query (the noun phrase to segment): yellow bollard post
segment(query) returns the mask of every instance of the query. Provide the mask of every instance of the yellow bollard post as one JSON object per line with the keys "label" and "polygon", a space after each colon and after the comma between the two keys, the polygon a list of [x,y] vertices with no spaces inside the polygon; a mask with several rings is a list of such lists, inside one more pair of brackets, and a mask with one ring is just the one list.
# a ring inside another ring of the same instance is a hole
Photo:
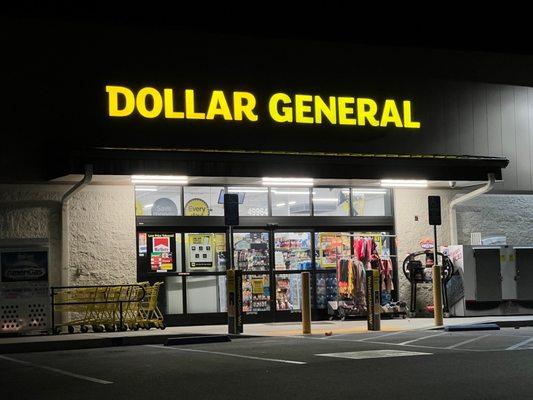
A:
{"label": "yellow bollard post", "polygon": [[302,330],[303,334],[311,334],[311,312],[310,289],[310,272],[302,272],[301,274],[302,286],[301,306],[302,314]]}
{"label": "yellow bollard post", "polygon": [[441,268],[435,261],[432,268],[433,284],[434,322],[436,326],[443,326],[442,299],[442,291]]}

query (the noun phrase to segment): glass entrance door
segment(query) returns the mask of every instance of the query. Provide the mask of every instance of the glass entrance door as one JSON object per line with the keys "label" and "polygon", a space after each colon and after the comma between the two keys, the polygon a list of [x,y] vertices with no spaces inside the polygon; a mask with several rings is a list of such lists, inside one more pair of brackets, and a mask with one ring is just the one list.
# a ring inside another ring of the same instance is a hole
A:
{"label": "glass entrance door", "polygon": [[299,319],[301,310],[301,271],[312,271],[312,255],[311,232],[275,232],[273,236],[274,248],[274,262],[273,277],[275,284],[276,307],[275,320],[284,320]]}
{"label": "glass entrance door", "polygon": [[236,231],[233,236],[234,244],[234,261],[235,269],[243,271],[243,312],[245,316],[245,322],[249,322],[262,321],[266,322],[272,320],[271,272],[270,233],[263,231],[254,231],[242,232]]}

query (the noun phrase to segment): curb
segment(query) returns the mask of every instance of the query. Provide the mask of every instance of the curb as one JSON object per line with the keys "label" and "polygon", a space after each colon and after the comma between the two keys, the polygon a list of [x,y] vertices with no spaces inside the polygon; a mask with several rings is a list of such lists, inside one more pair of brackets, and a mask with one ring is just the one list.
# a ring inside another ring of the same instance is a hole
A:
{"label": "curb", "polygon": [[196,336],[174,337],[168,338],[166,341],[165,346],[171,346],[192,344],[207,343],[231,342],[231,339],[229,335],[205,335],[201,336]]}
{"label": "curb", "polygon": [[[125,346],[135,346],[151,344],[159,344],[166,345],[169,340],[182,344],[207,343],[215,341],[224,341],[219,338],[222,336],[228,337],[228,341],[235,339],[243,339],[257,337],[257,335],[245,335],[241,334],[237,335],[203,334],[188,334],[176,334],[145,336],[125,336],[104,338],[63,340],[52,340],[29,342],[0,344],[0,354],[55,351],[88,349]],[[192,343],[185,343],[190,340]]]}

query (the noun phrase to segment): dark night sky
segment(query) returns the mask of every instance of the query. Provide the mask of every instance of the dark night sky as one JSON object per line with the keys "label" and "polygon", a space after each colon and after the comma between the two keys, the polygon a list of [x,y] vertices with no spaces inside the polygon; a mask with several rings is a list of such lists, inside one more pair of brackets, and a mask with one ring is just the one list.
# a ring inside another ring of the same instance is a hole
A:
{"label": "dark night sky", "polygon": [[466,3],[431,3],[431,7],[405,3],[394,6],[384,3],[378,3],[374,6],[367,6],[358,1],[346,2],[255,2],[251,3],[229,2],[217,3],[205,2],[157,1],[136,6],[135,2],[115,1],[104,2],[47,2],[46,7],[39,2],[21,1],[4,8],[2,14],[10,18],[36,19],[42,21],[56,21],[85,22],[109,25],[141,26],[156,29],[178,29],[262,37],[303,39],[317,41],[345,42],[366,45],[379,45],[421,47],[426,48],[523,54],[533,54],[533,43],[530,39],[528,13],[519,8],[507,9],[500,4],[497,9],[468,7]]}

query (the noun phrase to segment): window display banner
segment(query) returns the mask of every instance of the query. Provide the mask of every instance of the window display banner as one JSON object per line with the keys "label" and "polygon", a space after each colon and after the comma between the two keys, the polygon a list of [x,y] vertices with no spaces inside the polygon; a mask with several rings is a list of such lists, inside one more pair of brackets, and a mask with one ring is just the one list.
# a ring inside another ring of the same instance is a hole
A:
{"label": "window display banner", "polygon": [[263,279],[264,278],[252,278],[252,294],[256,295],[257,294],[264,294]]}
{"label": "window display banner", "polygon": [[[172,234],[146,234],[146,244],[150,243],[151,247],[150,249],[146,249],[145,253],[149,252],[150,258],[150,270],[153,272],[166,272],[174,270],[174,258],[173,253],[171,250],[171,239],[175,236]],[[141,235],[144,233],[139,233],[139,251],[141,251],[141,239]],[[140,254],[140,256],[144,256],[144,254]]]}
{"label": "window display banner", "polygon": [[349,237],[333,233],[332,234],[326,233],[319,233],[319,242],[318,246],[320,261],[320,266],[323,268],[336,268],[338,257],[349,256],[350,254],[350,244]]}
{"label": "window display banner", "polygon": [[170,252],[170,237],[168,236],[157,236],[152,238],[152,250],[155,252]]}
{"label": "window display banner", "polygon": [[151,269],[154,271],[169,271],[173,269],[173,257],[172,253],[168,252],[151,252]]}
{"label": "window display banner", "polygon": [[213,234],[199,234],[189,234],[188,236],[189,268],[194,269],[209,269],[214,267],[213,256]]}
{"label": "window display banner", "polygon": [[210,211],[209,206],[203,199],[195,198],[190,200],[185,204],[184,211],[184,216],[209,216]]}
{"label": "window display banner", "polygon": [[138,236],[138,251],[140,255],[145,255],[143,254],[147,253],[147,234],[145,233],[139,233]]}

